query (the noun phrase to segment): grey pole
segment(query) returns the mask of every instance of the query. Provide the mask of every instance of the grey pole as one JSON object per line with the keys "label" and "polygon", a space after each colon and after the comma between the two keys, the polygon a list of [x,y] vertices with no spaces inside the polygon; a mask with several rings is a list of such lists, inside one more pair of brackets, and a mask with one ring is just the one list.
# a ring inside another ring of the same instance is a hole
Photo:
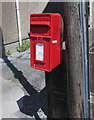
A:
{"label": "grey pole", "polygon": [[88,20],[87,13],[87,8],[88,2],[82,2],[81,0],[80,5],[80,16],[81,26],[81,30],[82,44],[82,59],[83,63],[82,61],[83,69],[83,73],[84,87],[84,117],[85,119],[89,119],[89,66],[88,63],[89,63],[88,59],[89,61],[88,56],[88,45],[89,47],[88,40],[88,22],[87,24]]}

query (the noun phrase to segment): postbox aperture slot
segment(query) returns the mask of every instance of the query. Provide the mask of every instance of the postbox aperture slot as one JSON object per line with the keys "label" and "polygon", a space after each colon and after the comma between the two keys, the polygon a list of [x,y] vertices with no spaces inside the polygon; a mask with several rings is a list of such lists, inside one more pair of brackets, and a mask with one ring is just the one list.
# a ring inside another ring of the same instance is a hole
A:
{"label": "postbox aperture slot", "polygon": [[38,37],[38,40],[43,40],[43,38],[42,37]]}
{"label": "postbox aperture slot", "polygon": [[31,36],[32,40],[37,40],[37,37],[32,37]]}
{"label": "postbox aperture slot", "polygon": [[43,36],[50,36],[50,27],[47,25],[31,25],[31,33],[32,35]]}
{"label": "postbox aperture slot", "polygon": [[50,38],[43,38],[43,40],[47,42],[50,41]]}

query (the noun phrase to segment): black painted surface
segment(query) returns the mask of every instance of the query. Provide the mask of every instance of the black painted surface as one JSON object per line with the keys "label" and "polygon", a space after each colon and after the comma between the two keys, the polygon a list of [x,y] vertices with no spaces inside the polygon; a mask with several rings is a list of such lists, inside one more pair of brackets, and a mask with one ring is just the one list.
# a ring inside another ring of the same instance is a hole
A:
{"label": "black painted surface", "polygon": [[68,113],[67,98],[67,80],[66,65],[64,61],[63,62],[63,63],[58,66],[54,69],[53,68],[52,72],[48,72],[44,73],[46,74],[46,82],[48,93],[48,118],[68,118]]}

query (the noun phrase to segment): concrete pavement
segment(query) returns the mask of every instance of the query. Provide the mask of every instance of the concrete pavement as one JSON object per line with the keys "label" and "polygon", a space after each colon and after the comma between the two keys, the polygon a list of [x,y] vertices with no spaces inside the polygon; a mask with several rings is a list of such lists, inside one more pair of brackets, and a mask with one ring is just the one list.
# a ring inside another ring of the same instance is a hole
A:
{"label": "concrete pavement", "polygon": [[[26,52],[20,53],[17,52],[9,56],[4,58],[4,60],[1,59],[0,64],[1,67],[2,65],[2,118],[33,118],[31,117],[39,118],[46,118],[46,116],[44,110],[46,110],[47,105],[46,104],[47,102],[45,84],[45,76],[43,71],[37,70],[30,67],[30,54],[28,49]],[[32,111],[31,113],[27,111]],[[29,100],[29,104],[28,102]]]}

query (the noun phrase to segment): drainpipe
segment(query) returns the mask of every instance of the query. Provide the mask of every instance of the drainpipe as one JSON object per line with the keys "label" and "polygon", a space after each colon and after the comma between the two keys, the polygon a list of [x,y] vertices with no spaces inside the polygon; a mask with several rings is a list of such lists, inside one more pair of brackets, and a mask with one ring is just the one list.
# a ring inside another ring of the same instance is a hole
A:
{"label": "drainpipe", "polygon": [[21,30],[20,17],[20,11],[19,4],[19,0],[16,0],[16,6],[17,18],[18,31],[18,35],[19,43],[20,47],[22,45],[22,41]]}
{"label": "drainpipe", "polygon": [[88,49],[89,44],[88,41],[88,23],[87,14],[88,16],[87,10],[88,6],[87,8],[88,4],[88,2],[86,2],[83,0],[81,0],[80,5],[80,16],[81,26],[81,30],[82,44],[82,59],[83,63],[82,61],[83,69],[83,73],[84,87],[84,116],[85,120],[89,120],[90,113],[89,106],[89,66],[88,62],[89,64]]}

